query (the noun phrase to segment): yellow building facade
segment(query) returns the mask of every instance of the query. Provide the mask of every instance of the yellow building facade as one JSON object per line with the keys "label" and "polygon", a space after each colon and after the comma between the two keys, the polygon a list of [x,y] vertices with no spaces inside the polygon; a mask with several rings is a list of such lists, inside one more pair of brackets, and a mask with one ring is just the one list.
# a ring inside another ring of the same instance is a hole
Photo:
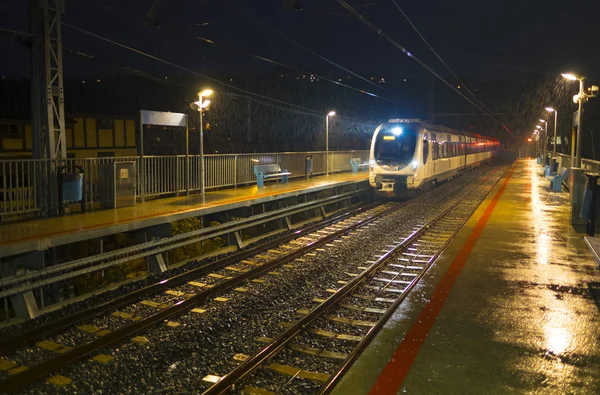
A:
{"label": "yellow building facade", "polygon": [[[68,158],[120,157],[137,155],[136,140],[136,122],[132,119],[115,117],[77,116],[67,121],[66,130],[66,141]],[[30,158],[32,154],[32,137],[30,121],[10,120],[0,120],[0,158]]]}

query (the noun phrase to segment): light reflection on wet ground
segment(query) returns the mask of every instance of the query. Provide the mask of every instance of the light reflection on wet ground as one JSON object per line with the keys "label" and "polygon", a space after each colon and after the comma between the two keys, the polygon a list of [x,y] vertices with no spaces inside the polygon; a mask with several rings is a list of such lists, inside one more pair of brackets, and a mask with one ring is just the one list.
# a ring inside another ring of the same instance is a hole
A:
{"label": "light reflection on wet ground", "polygon": [[[542,176],[542,168],[533,161],[520,161],[512,178],[494,211],[426,341],[419,353],[399,393],[436,394],[600,394],[600,312],[590,290],[600,279],[600,274],[582,239],[583,235],[571,226],[567,192],[555,193],[549,191],[549,181]],[[410,326],[407,322],[415,318],[455,255],[459,252],[482,211],[478,211],[432,270],[428,279],[387,327],[388,332],[395,331],[395,337],[384,333],[363,356],[366,363],[352,373],[360,379],[347,380],[358,393],[367,393],[385,364]]]}

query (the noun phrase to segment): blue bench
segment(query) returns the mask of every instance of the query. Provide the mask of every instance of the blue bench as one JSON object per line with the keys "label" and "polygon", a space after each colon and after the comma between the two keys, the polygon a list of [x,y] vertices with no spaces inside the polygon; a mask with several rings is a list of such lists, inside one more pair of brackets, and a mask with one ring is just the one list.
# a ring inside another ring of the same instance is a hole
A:
{"label": "blue bench", "polygon": [[292,174],[286,170],[282,170],[278,164],[270,164],[266,165],[254,165],[254,172],[257,178],[257,187],[264,187],[264,180],[271,178],[280,178],[285,185],[288,181],[288,176]]}
{"label": "blue bench", "polygon": [[351,160],[350,158],[350,163],[352,170],[353,173],[355,173],[361,170],[361,169],[365,169],[365,171],[368,167],[368,163],[362,163],[361,159],[359,158],[352,158]]}
{"label": "blue bench", "polygon": [[546,175],[545,178],[549,180],[550,180],[550,186],[552,191],[559,192],[562,190],[562,183],[566,178],[568,172],[568,168],[562,167],[560,173],[558,174],[550,175]]}

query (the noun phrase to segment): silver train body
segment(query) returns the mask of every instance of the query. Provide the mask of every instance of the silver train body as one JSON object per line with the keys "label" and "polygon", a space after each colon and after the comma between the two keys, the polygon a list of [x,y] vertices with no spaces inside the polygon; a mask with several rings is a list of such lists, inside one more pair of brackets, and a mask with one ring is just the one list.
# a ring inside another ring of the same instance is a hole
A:
{"label": "silver train body", "polygon": [[496,154],[500,147],[497,139],[461,132],[442,126],[431,124],[417,120],[393,119],[376,128],[371,142],[369,166],[369,182],[378,195],[389,197],[405,197],[414,195],[417,191],[431,187],[443,181],[448,180],[469,169],[489,160]]}

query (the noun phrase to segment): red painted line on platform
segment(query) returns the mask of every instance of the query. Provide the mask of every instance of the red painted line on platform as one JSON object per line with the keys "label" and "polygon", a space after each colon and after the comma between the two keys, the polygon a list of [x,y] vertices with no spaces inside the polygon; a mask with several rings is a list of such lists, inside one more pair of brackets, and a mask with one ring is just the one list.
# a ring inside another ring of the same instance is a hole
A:
{"label": "red painted line on platform", "polygon": [[407,376],[409,371],[446,301],[463,267],[467,261],[474,247],[481,235],[488,221],[516,168],[517,161],[507,175],[503,183],[474,227],[465,243],[450,265],[446,273],[434,291],[430,299],[424,307],[416,320],[369,392],[370,395],[391,394],[396,394]]}

